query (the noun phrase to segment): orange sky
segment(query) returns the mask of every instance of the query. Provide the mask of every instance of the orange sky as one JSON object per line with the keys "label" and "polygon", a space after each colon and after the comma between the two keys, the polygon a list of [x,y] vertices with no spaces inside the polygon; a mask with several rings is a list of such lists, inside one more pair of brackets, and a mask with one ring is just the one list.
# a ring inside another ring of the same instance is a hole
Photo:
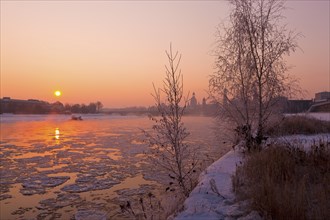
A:
{"label": "orange sky", "polygon": [[[33,98],[52,102],[58,100],[64,103],[88,103],[94,101],[100,101],[107,107],[145,106],[154,104],[151,95],[153,81],[157,86],[161,86],[165,71],[164,66],[167,62],[164,52],[172,41],[173,48],[182,53],[181,69],[184,76],[185,91],[195,92],[199,101],[205,96],[208,88],[208,77],[213,71],[214,59],[210,54],[214,46],[216,26],[229,15],[228,2],[203,1],[159,2],[144,1],[139,2],[99,1],[1,1],[1,96],[23,99]],[[290,28],[302,33],[304,37],[299,40],[299,44],[303,51],[299,50],[287,59],[289,65],[295,66],[290,72],[300,79],[300,84],[307,92],[306,98],[313,98],[315,92],[330,90],[329,51],[329,1],[291,1],[286,4],[290,8],[285,13]],[[63,94],[60,98],[55,98],[53,94],[55,90],[61,90]]]}

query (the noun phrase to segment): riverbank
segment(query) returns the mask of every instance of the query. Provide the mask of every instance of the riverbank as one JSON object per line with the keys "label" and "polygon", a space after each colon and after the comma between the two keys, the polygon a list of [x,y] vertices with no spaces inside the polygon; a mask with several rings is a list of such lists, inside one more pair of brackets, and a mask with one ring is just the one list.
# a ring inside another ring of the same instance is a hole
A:
{"label": "riverbank", "polygon": [[[231,150],[226,154],[207,168],[199,177],[199,182],[195,189],[191,193],[184,203],[184,210],[178,214],[174,219],[177,220],[224,219],[238,219],[242,220],[263,219],[256,211],[251,211],[248,200],[242,201],[238,201],[233,191],[232,177],[236,170],[237,166],[241,165],[244,159],[244,154],[237,150]],[[313,143],[321,141],[329,144],[330,138],[330,133],[325,134],[309,135],[293,135],[280,137],[275,141],[282,143],[289,143],[293,146],[298,146],[303,150],[308,151]],[[276,140],[268,140],[273,142]]]}

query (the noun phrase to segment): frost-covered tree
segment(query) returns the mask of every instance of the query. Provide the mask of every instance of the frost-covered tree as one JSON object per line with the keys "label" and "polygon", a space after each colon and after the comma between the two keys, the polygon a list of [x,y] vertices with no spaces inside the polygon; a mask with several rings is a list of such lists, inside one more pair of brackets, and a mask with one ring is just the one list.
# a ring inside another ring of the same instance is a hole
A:
{"label": "frost-covered tree", "polygon": [[209,84],[211,97],[221,106],[221,114],[236,125],[236,131],[244,136],[248,150],[253,146],[259,146],[264,138],[265,126],[274,112],[275,106],[280,97],[285,96],[293,91],[294,85],[292,80],[287,71],[288,67],[285,62],[284,57],[297,49],[297,34],[287,30],[286,25],[282,24],[283,17],[281,14],[284,8],[284,1],[274,0],[231,0],[230,2],[233,8],[230,14],[230,20],[228,24],[218,29],[217,46],[215,51],[216,59],[216,71],[210,78]]}

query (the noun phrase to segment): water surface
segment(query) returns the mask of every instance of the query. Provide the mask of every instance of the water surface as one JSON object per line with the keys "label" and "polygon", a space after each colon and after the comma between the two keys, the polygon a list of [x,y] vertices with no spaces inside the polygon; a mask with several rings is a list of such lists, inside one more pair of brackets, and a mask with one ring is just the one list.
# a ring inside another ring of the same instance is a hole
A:
{"label": "water surface", "polygon": [[[1,219],[49,219],[53,218],[68,219],[73,218],[78,211],[85,210],[103,213],[109,218],[121,218],[119,204],[129,199],[133,196],[145,194],[151,192],[156,193],[163,189],[161,184],[148,175],[154,167],[147,163],[145,152],[149,149],[143,141],[144,136],[140,129],[150,130],[152,123],[147,117],[98,115],[83,115],[83,121],[72,121],[68,115],[6,115],[1,115],[0,171],[1,179],[0,197]],[[217,148],[218,143],[214,138],[213,122],[212,118],[202,117],[185,117],[184,121],[191,134],[187,142],[198,147],[202,155],[207,154],[212,161],[228,150],[228,148]]]}

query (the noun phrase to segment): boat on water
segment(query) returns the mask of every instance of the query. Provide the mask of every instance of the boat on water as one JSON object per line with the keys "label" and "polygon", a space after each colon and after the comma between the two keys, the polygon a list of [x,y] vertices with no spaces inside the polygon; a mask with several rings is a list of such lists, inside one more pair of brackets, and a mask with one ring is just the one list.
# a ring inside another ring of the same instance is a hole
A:
{"label": "boat on water", "polygon": [[71,116],[71,120],[83,121],[81,120],[83,120],[81,116],[77,116],[73,115]]}

